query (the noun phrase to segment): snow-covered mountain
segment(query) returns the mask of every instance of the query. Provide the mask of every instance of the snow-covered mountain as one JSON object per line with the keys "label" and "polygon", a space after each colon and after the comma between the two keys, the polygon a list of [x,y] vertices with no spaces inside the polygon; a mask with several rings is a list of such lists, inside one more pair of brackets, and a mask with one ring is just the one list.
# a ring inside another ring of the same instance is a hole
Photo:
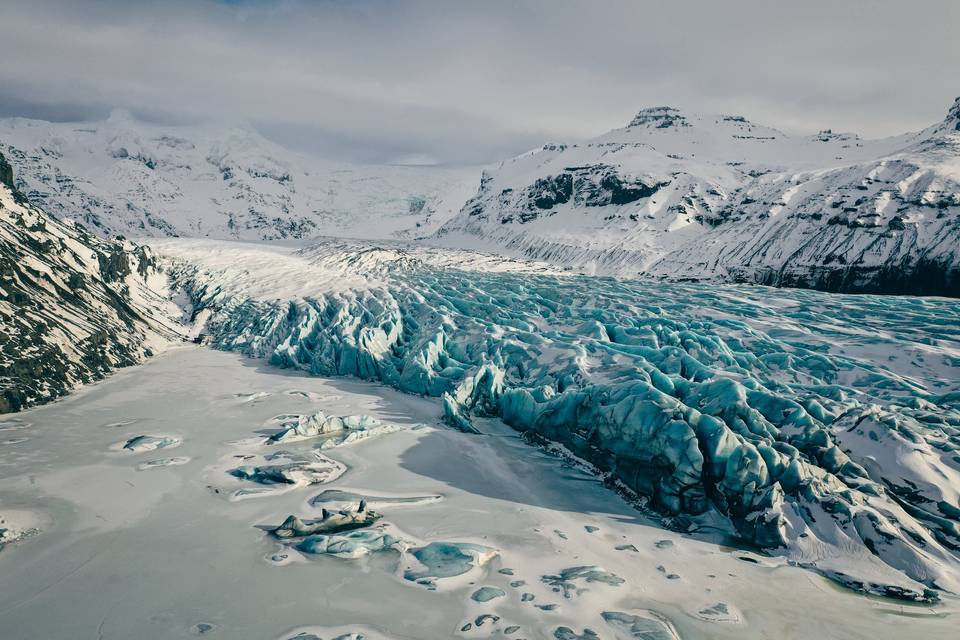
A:
{"label": "snow-covered mountain", "polygon": [[814,136],[796,137],[733,115],[694,115],[668,107],[644,109],[625,127],[580,144],[550,144],[507,161],[483,175],[479,192],[431,240],[445,245],[481,247],[554,262],[590,272],[621,275],[645,274],[678,279],[717,279],[846,291],[960,295],[960,98],[943,121],[920,132],[879,140],[864,140],[853,134],[823,131]]}
{"label": "snow-covered mountain", "polygon": [[142,123],[120,110],[103,123],[83,124],[10,119],[0,121],[0,145],[18,171],[17,184],[30,201],[57,215],[77,218],[101,235],[202,237],[257,241],[313,239],[322,236],[417,239],[442,246],[478,249],[547,261],[589,273],[691,280],[721,280],[816,288],[834,291],[960,295],[960,99],[941,122],[919,132],[875,141],[830,131],[799,138],[733,115],[695,115],[667,107],[644,109],[625,127],[580,144],[548,144],[482,173],[479,192],[475,192],[477,169],[354,165],[317,160],[273,144],[248,127],[161,126]]}
{"label": "snow-covered mountain", "polygon": [[127,112],[117,110],[103,123],[56,123],[18,118],[0,120],[0,148],[17,170],[17,185],[31,202],[58,216],[76,218],[101,235],[133,237],[183,236],[260,241],[310,238],[323,235],[387,238],[429,233],[457,212],[476,187],[477,170],[470,168],[360,165],[322,161],[273,144],[248,126],[160,126],[138,121]]}
{"label": "snow-covered mountain", "polygon": [[150,250],[130,243],[104,240],[89,233],[78,223],[62,221],[29,204],[24,196],[14,188],[12,170],[0,154],[0,414],[58,398],[77,385],[99,379],[114,368],[135,364],[179,336],[176,307],[169,300],[165,277],[158,270]]}

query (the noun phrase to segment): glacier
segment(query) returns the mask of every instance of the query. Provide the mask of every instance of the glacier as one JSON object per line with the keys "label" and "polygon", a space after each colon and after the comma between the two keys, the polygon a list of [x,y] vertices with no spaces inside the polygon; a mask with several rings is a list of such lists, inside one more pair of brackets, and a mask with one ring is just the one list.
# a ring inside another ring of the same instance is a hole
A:
{"label": "glacier", "polygon": [[[471,253],[332,242],[284,252],[239,244],[163,241],[153,247],[166,261],[170,281],[190,298],[198,340],[318,376],[350,376],[377,381],[412,394],[439,398],[446,422],[466,431],[481,431],[484,418],[499,418],[531,440],[553,443],[593,465],[611,481],[666,516],[671,525],[692,532],[719,521],[742,541],[863,591],[915,600],[936,600],[939,591],[957,592],[960,563],[960,311],[947,299],[835,295],[740,286],[648,282],[561,274],[534,264]],[[297,262],[318,279],[280,283],[263,251],[276,256],[282,270]]]}

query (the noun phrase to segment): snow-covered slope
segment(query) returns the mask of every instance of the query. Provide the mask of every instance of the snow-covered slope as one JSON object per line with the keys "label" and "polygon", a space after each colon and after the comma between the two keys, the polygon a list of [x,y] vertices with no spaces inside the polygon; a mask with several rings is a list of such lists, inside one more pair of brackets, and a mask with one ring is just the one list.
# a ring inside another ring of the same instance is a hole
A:
{"label": "snow-covered slope", "polygon": [[28,203],[22,194],[12,188],[12,174],[0,155],[0,414],[58,398],[76,385],[101,378],[112,369],[136,363],[178,337],[177,308],[168,299],[165,277],[159,274],[150,251],[127,242],[106,241],[89,234],[81,225],[51,217]]}
{"label": "snow-covered slope", "polygon": [[628,126],[581,144],[550,144],[502,163],[498,169],[484,173],[479,192],[431,239],[443,245],[482,247],[572,266],[584,271],[620,275],[646,274],[679,279],[716,279],[850,291],[960,295],[960,98],[943,121],[918,133],[871,141],[827,130],[811,137],[794,137],[736,116],[703,116],[663,107],[642,110]]}
{"label": "snow-covered slope", "polygon": [[76,218],[101,235],[134,237],[183,236],[251,240],[303,239],[325,234],[377,238],[429,233],[457,212],[476,187],[477,170],[432,167],[355,165],[323,161],[296,153],[271,142],[247,126],[157,126],[138,121],[125,112],[115,110],[107,121],[94,123],[55,123],[17,118],[0,120],[0,151],[6,154],[17,171],[17,184],[31,202],[56,215]]}
{"label": "snow-covered slope", "polygon": [[165,240],[155,248],[168,261],[174,286],[182,287],[194,305],[192,314],[207,342],[317,375],[349,375],[380,381],[410,393],[441,398],[447,422],[470,432],[486,417],[499,418],[528,437],[556,442],[598,466],[612,481],[640,495],[683,531],[725,531],[860,590],[918,600],[937,599],[936,590],[960,591],[960,317],[953,301],[767,290],[755,287],[646,282],[553,274],[546,267],[461,251],[445,252],[412,246],[331,242],[299,249],[206,241]]}

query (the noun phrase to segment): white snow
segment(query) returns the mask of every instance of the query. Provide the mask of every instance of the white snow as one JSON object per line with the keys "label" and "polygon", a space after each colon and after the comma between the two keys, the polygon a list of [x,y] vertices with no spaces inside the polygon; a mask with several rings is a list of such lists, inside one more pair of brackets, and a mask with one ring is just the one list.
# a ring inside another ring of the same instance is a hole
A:
{"label": "white snow", "polygon": [[116,110],[106,122],[56,123],[18,118],[0,119],[0,150],[14,166],[16,176],[26,187],[22,190],[53,214],[79,220],[103,234],[133,237],[172,235],[244,240],[294,240],[328,234],[361,237],[401,237],[431,232],[457,212],[476,187],[479,169],[426,166],[365,165],[325,160],[290,150],[266,139],[249,126],[209,124],[164,126],[143,122]]}
{"label": "white snow", "polygon": [[[619,620],[654,616],[682,638],[849,637],[948,637],[959,603],[950,596],[934,607],[903,606],[837,589],[824,579],[778,560],[744,561],[755,554],[666,530],[580,470],[527,445],[494,421],[481,421],[484,437],[469,436],[441,427],[409,429],[328,453],[348,467],[344,477],[324,486],[383,496],[444,496],[443,500],[394,508],[385,500],[378,507],[395,532],[416,545],[437,541],[480,544],[498,551],[470,584],[432,591],[403,580],[397,551],[356,560],[302,554],[271,539],[259,526],[277,525],[287,514],[320,515],[309,499],[323,490],[304,487],[257,501],[229,502],[207,487],[225,480],[222,469],[203,462],[238,453],[228,440],[253,435],[273,416],[323,409],[333,414],[372,414],[380,420],[410,425],[433,422],[438,404],[356,381],[315,378],[252,366],[238,355],[192,347],[175,349],[56,404],[30,410],[22,416],[34,423],[28,450],[0,449],[0,471],[5,513],[28,508],[39,516],[40,533],[0,550],[0,626],[9,638],[133,637],[183,638],[207,628],[212,637],[291,638],[309,632],[327,640],[354,632],[377,639],[483,637],[519,625],[518,637],[551,640],[559,627],[617,637]],[[179,451],[193,459],[184,464],[136,472],[137,458],[106,454],[120,427],[102,425],[128,421],[133,416],[150,416],[151,431],[176,430],[185,437]],[[626,580],[622,586],[576,581],[586,591],[565,598],[541,578],[588,564],[603,568]],[[501,589],[508,595],[482,604],[469,598],[481,585]],[[264,392],[257,404],[237,404],[235,393]],[[336,401],[286,393],[292,388]]]}

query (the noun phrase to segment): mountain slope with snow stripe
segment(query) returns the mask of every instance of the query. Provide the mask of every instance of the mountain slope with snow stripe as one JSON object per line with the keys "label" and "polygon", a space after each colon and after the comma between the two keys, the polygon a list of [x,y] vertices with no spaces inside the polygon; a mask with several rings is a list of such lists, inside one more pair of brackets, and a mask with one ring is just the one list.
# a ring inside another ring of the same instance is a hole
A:
{"label": "mountain slope with snow stripe", "polygon": [[165,277],[160,273],[149,250],[126,242],[106,241],[91,234],[78,224],[60,221],[28,203],[23,195],[11,187],[11,178],[0,183],[0,414],[56,399],[78,385],[102,378],[111,370],[136,363],[179,338],[178,310],[169,300]]}
{"label": "mountain slope with snow stripe", "polygon": [[92,123],[55,123],[17,118],[0,120],[0,149],[17,169],[17,184],[31,202],[58,216],[75,217],[101,235],[135,237],[189,236],[251,241],[300,240],[322,235],[334,235],[383,238],[430,232],[456,213],[475,188],[477,170],[470,168],[357,165],[325,161],[299,154],[267,140],[250,127],[209,125],[163,126],[140,122],[124,111],[115,111],[107,121]]}
{"label": "mountain slope with snow stripe", "polygon": [[710,279],[817,288],[835,291],[960,295],[960,98],[943,121],[920,132],[876,141],[825,130],[814,136],[795,137],[737,116],[700,116],[665,107],[642,110],[628,125],[581,144],[550,144],[502,163],[496,170],[485,172],[478,193],[428,241],[447,246],[479,247],[557,263],[586,272],[624,276],[645,275],[675,279]]}

